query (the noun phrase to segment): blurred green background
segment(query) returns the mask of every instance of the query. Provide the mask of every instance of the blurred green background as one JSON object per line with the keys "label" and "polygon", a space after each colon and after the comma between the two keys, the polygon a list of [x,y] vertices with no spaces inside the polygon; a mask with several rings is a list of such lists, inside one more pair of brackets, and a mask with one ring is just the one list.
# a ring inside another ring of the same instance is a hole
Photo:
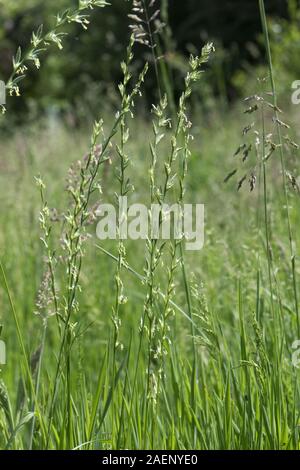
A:
{"label": "blurred green background", "polygon": [[[30,118],[34,119],[41,113],[53,114],[58,113],[68,117],[70,121],[76,124],[90,115],[95,116],[104,105],[101,97],[105,96],[105,107],[117,100],[116,87],[120,77],[120,62],[124,57],[124,46],[127,42],[130,20],[127,16],[132,7],[132,2],[127,0],[113,0],[109,8],[95,10],[91,13],[89,33],[85,32],[80,25],[68,25],[68,35],[64,39],[64,49],[58,54],[51,49],[42,55],[42,66],[39,72],[32,67],[27,78],[22,84],[22,97],[10,99],[8,107],[18,122]],[[206,104],[211,96],[221,98],[218,103],[229,104],[243,94],[244,84],[257,75],[257,69],[264,61],[258,5],[254,0],[229,0],[223,2],[219,0],[161,0],[162,20],[168,24],[164,34],[159,38],[164,53],[162,61],[167,64],[174,94],[178,94],[186,70],[188,53],[196,53],[208,39],[215,42],[217,50],[209,72],[209,84],[199,90],[200,99],[204,95]],[[0,0],[0,79],[5,81],[9,78],[12,66],[12,58],[19,44],[24,51],[30,42],[31,33],[43,23],[45,30],[53,26],[55,14],[78,3],[74,0],[54,0],[47,2],[40,0]],[[295,0],[266,0],[266,8],[270,20],[275,66],[278,73],[291,76],[292,81],[300,77],[299,54],[300,39],[299,24],[299,2]],[[155,76],[152,70],[146,85],[146,96],[151,103],[156,89]],[[140,66],[142,61],[152,59],[149,50],[141,46],[136,53],[136,68]]]}

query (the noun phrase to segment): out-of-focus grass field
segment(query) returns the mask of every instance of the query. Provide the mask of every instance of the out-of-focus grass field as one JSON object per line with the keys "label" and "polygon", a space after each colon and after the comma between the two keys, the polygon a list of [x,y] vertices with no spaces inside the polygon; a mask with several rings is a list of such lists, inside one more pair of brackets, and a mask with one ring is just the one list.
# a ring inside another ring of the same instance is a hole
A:
{"label": "out-of-focus grass field", "polygon": [[[224,184],[223,179],[232,168],[233,154],[239,142],[244,116],[239,108],[224,115],[217,112],[208,124],[201,115],[194,117],[194,143],[190,160],[186,200],[205,204],[205,246],[200,252],[186,253],[187,270],[192,277],[197,299],[193,298],[194,320],[197,325],[196,344],[199,367],[194,399],[196,403],[191,404],[192,343],[189,323],[178,310],[170,322],[170,349],[166,361],[166,375],[163,394],[157,405],[153,435],[145,436],[141,416],[145,390],[146,350],[140,359],[132,422],[126,420],[121,428],[119,442],[116,433],[122,418],[111,417],[112,402],[91,447],[119,446],[129,448],[147,446],[174,448],[298,448],[297,427],[298,374],[291,361],[291,346],[297,335],[289,268],[289,259],[279,165],[275,156],[270,166],[268,207],[274,246],[274,262],[277,280],[275,301],[280,317],[277,324],[271,313],[263,231],[257,229],[257,218],[260,205],[258,191],[237,190],[235,180]],[[1,230],[0,235],[1,257],[27,352],[32,357],[41,343],[43,324],[40,315],[35,315],[37,293],[41,284],[44,266],[39,224],[40,196],[33,177],[41,173],[47,188],[48,205],[61,214],[66,206],[65,180],[70,165],[84,155],[89,141],[88,130],[72,131],[60,126],[50,126],[45,124],[22,128],[6,141],[1,141]],[[90,227],[91,237],[88,241],[81,276],[80,307],[73,324],[78,336],[72,351],[72,367],[74,419],[74,447],[88,441],[87,428],[99,373],[102,367],[100,409],[105,405],[111,384],[110,358],[106,355],[112,340],[111,310],[114,297],[115,261],[95,248],[97,243],[116,256],[116,243],[111,241],[100,242],[96,237],[95,224]],[[122,408],[122,393],[126,394],[124,414],[129,413],[132,377],[139,340],[139,330],[145,287],[129,272],[123,269],[124,288],[128,301],[122,310],[121,336],[124,349],[120,356],[124,358],[130,347],[128,363],[121,372],[114,398],[118,415]],[[7,346],[7,363],[1,373],[11,404],[13,415],[21,416],[28,405],[22,398],[22,368],[16,329],[6,292],[2,287],[0,294],[3,333]],[[149,147],[146,141],[151,135],[150,125],[141,121],[134,126],[134,138],[129,145],[131,160],[128,171],[136,192],[128,200],[148,201],[147,184],[149,165]],[[55,368],[59,341],[55,317],[49,317],[46,346],[43,362],[40,397],[43,409],[47,400]],[[103,200],[112,201],[117,187],[115,175],[116,155],[112,154],[111,163],[103,169]],[[128,263],[138,272],[142,273],[145,254],[143,241],[127,241]],[[63,422],[63,402],[58,402],[53,447],[64,446],[64,438],[58,423]],[[299,237],[299,216],[297,196],[290,191],[294,236]],[[185,311],[186,303],[181,275],[177,273],[174,299]],[[12,447],[25,448],[29,424],[24,424],[11,442]],[[59,244],[61,226],[58,222],[54,239]],[[261,353],[267,357],[269,369],[264,369]],[[160,285],[165,286],[165,275],[162,269]],[[101,442],[103,432],[108,433],[108,442]],[[2,432],[5,427],[5,415],[2,411]]]}

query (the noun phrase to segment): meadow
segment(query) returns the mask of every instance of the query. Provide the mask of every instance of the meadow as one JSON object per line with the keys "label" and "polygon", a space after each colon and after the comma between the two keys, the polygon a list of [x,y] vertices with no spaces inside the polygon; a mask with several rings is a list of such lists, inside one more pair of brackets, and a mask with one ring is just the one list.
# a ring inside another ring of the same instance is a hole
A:
{"label": "meadow", "polygon": [[[194,88],[205,82],[215,47],[209,42],[190,59],[175,110],[158,67],[158,99],[152,106],[143,102],[143,88],[147,80],[147,65],[131,77],[137,31],[133,32],[128,48],[124,47],[123,79],[119,89],[119,101],[110,112],[99,103],[99,113],[91,124],[75,128],[57,120],[41,119],[5,134],[0,141],[0,339],[6,343],[7,359],[0,372],[0,449],[82,449],[223,449],[300,450],[299,365],[296,341],[300,339],[299,288],[299,146],[299,106],[291,104],[289,92],[278,95],[264,4],[259,0],[265,58],[264,75],[250,81],[245,98],[229,106],[221,105],[217,97],[208,111],[200,102],[192,108]],[[101,202],[117,203],[117,196],[125,196],[132,203],[200,203],[205,205],[205,242],[202,251],[185,251],[184,240],[97,240],[95,207]],[[7,85],[7,111],[0,119],[8,119],[10,94],[18,94],[26,80],[27,55],[21,52],[14,58],[14,73]],[[37,61],[44,33],[39,31],[31,60]],[[105,2],[90,0],[96,8]],[[85,34],[89,34],[93,27],[92,21]],[[14,79],[24,74],[22,82]]]}

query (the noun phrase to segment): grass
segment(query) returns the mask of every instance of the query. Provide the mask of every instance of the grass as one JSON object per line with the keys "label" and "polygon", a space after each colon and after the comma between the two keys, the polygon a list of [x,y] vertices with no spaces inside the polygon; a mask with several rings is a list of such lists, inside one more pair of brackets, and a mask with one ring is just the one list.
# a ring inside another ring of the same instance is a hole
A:
{"label": "grass", "polygon": [[[1,337],[6,341],[8,361],[1,371],[0,400],[0,448],[8,449],[299,449],[299,371],[292,362],[292,344],[299,336],[298,285],[299,192],[294,174],[297,170],[297,150],[284,136],[289,133],[290,142],[298,138],[288,130],[279,113],[264,5],[259,1],[269,67],[269,78],[259,81],[247,108],[236,105],[225,115],[216,108],[208,118],[199,110],[191,132],[188,120],[190,95],[212,50],[210,45],[203,49],[200,58],[191,59],[183,93],[174,117],[173,104],[162,98],[146,122],[136,114],[131,118],[133,100],[137,100],[146,78],[146,67],[135,80],[130,74],[134,41],[130,43],[123,66],[119,114],[95,122],[90,139],[85,128],[75,134],[62,125],[52,128],[47,122],[18,130],[14,137],[0,142],[1,192],[0,271]],[[204,250],[192,253],[184,251],[182,241],[98,241],[95,235],[96,227],[92,209],[98,200],[115,201],[116,195],[127,195],[131,202],[201,202],[206,207],[206,237]],[[249,119],[253,126],[242,137],[252,152],[233,156]],[[292,108],[289,112],[289,123],[298,122]],[[271,104],[266,93],[271,85],[272,93]],[[224,179],[229,172],[232,176],[225,185]]]}

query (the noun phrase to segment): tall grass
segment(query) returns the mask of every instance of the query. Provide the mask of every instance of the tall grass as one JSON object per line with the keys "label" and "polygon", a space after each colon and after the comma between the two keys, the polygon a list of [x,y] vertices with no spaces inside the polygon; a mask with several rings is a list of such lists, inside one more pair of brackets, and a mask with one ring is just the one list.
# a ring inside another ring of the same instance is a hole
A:
{"label": "tall grass", "polygon": [[[300,221],[295,209],[297,193],[291,190],[287,147],[297,148],[291,137],[281,135],[288,125],[280,121],[264,1],[259,2],[270,77],[259,81],[259,91],[246,100],[244,139],[234,158],[241,160],[225,179],[229,185],[222,185],[223,173],[233,160],[224,156],[239,133],[241,119],[234,110],[225,123],[208,128],[200,124],[203,144],[200,150],[197,128],[192,129],[190,105],[194,90],[206,76],[202,74],[214,50],[210,43],[203,47],[199,57],[191,56],[178,104],[174,104],[168,75],[159,61],[155,39],[162,31],[152,27],[157,16],[148,16],[156,2],[135,2],[131,20],[140,24],[138,15],[146,15],[146,32],[135,26],[121,67],[123,79],[119,87],[119,111],[105,120],[97,116],[85,156],[86,136],[79,131],[76,142],[62,129],[58,139],[51,143],[47,131],[37,128],[38,135],[23,138],[31,150],[31,166],[22,174],[14,168],[20,189],[15,196],[11,190],[3,195],[5,205],[15,198],[10,214],[1,216],[1,284],[0,299],[4,311],[2,335],[8,344],[8,363],[1,371],[0,398],[0,448],[14,449],[299,449],[299,373],[292,361],[292,343],[299,335],[299,319],[295,227]],[[132,201],[184,204],[188,197],[198,203],[202,196],[207,207],[206,246],[202,252],[191,255],[184,252],[184,239],[164,241],[149,238],[143,242],[122,240],[97,242],[95,238],[95,209],[100,201],[113,199],[117,205],[121,195]],[[146,63],[136,77],[132,70],[135,44],[138,37],[149,46],[158,82],[158,103],[153,104],[147,124],[137,115],[135,104],[142,94],[148,68]],[[105,2],[80,2],[78,10],[66,13],[56,26],[52,38],[60,41],[56,28],[71,20],[87,24],[81,10],[94,6],[104,6]],[[7,88],[19,92],[15,75],[25,74],[24,64],[32,55],[31,49],[22,57],[18,51]],[[32,184],[33,176],[43,169],[55,174],[36,177],[39,201]],[[47,40],[39,29],[33,48]],[[230,181],[239,173],[237,194]],[[272,103],[267,97],[270,85],[272,92]],[[66,191],[62,180],[67,170]],[[7,144],[4,154],[14,149]],[[247,181],[250,192],[245,191]]]}

